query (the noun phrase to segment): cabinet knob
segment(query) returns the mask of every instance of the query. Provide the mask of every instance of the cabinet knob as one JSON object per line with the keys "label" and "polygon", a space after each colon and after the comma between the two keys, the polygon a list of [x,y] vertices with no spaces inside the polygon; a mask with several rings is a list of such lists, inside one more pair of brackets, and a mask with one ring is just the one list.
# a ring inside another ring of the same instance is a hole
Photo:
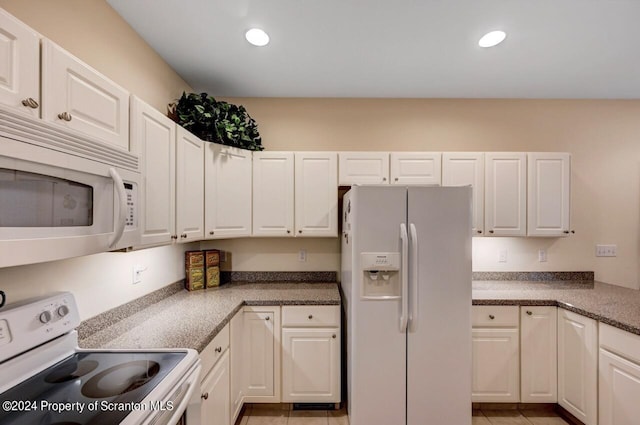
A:
{"label": "cabinet knob", "polygon": [[571,233],[567,230],[563,231],[564,234],[568,234]]}
{"label": "cabinet knob", "polygon": [[207,400],[209,396],[208,392],[207,392],[201,395],[201,397],[202,399]]}
{"label": "cabinet knob", "polygon": [[336,334],[333,334],[332,337],[334,340],[336,338]]}
{"label": "cabinet knob", "polygon": [[493,234],[495,232],[493,230],[489,230],[489,233]]}
{"label": "cabinet knob", "polygon": [[287,230],[287,234],[290,234],[292,232],[289,230]]}
{"label": "cabinet knob", "polygon": [[177,235],[171,235],[171,239],[174,240],[178,239],[177,238]]}
{"label": "cabinet knob", "polygon": [[480,234],[482,233],[482,230],[477,230],[477,233]]}
{"label": "cabinet knob", "polygon": [[489,318],[492,320],[496,319],[495,318],[495,316],[493,315],[489,315]]}
{"label": "cabinet knob", "polygon": [[571,230],[571,234],[575,234],[575,230]]}
{"label": "cabinet knob", "polygon": [[299,230],[298,233],[301,234],[302,232],[302,230]]}
{"label": "cabinet knob", "polygon": [[28,98],[21,101],[21,102],[23,106],[28,107],[33,109],[37,109],[39,107],[39,103],[34,99],[30,97]]}
{"label": "cabinet knob", "polygon": [[216,347],[214,351],[218,353],[220,353],[222,351],[222,347]]}
{"label": "cabinet knob", "polygon": [[397,177],[393,180],[395,181],[399,181],[399,178]]}
{"label": "cabinet knob", "polygon": [[182,238],[187,238],[187,235],[188,234],[184,233],[179,236]]}
{"label": "cabinet knob", "polygon": [[271,320],[270,319],[270,317],[268,316],[264,319],[267,321]]}
{"label": "cabinet knob", "polygon": [[68,122],[72,120],[72,118],[71,114],[67,112],[63,112],[58,114],[58,118],[61,120],[67,121]]}
{"label": "cabinet knob", "polygon": [[526,313],[527,315],[531,316],[532,315],[532,311],[527,310]]}
{"label": "cabinet knob", "polygon": [[387,178],[385,177],[384,176],[382,180],[384,181],[387,181]]}
{"label": "cabinet knob", "polygon": [[309,319],[311,319],[309,320],[313,319],[313,315],[309,315],[308,318]]}
{"label": "cabinet knob", "polygon": [[214,235],[215,232],[213,231],[209,231],[209,235]]}

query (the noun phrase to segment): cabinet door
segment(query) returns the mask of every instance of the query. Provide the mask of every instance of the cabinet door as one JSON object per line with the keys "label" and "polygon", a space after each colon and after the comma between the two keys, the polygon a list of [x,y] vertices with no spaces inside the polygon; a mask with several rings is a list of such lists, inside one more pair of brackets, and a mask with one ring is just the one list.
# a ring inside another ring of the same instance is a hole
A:
{"label": "cabinet door", "polygon": [[313,403],[340,403],[340,340],[338,328],[283,328],[282,335],[282,402]]}
{"label": "cabinet door", "polygon": [[526,236],[526,153],[485,153],[485,230],[489,236]]}
{"label": "cabinet door", "polygon": [[343,185],[347,186],[355,184],[377,184],[388,183],[389,177],[389,152],[339,152],[339,185]]}
{"label": "cabinet door", "polygon": [[637,425],[640,417],[640,364],[628,360],[600,347],[599,354],[599,425]]}
{"label": "cabinet door", "polygon": [[522,306],[520,319],[521,327],[521,403],[557,403],[557,307],[542,307]]}
{"label": "cabinet door", "polygon": [[586,425],[597,425],[597,382],[598,340],[597,321],[562,309],[558,309],[558,403],[578,419]]}
{"label": "cabinet door", "polygon": [[50,41],[45,39],[42,45],[42,118],[95,137],[114,146],[129,150],[129,93],[119,86]]}
{"label": "cabinet door", "polygon": [[472,333],[473,346],[472,398],[472,402],[519,402],[519,348],[518,328],[501,329],[497,328],[473,328]]}
{"label": "cabinet door", "polygon": [[37,33],[5,11],[0,8],[0,55],[3,59],[0,63],[0,103],[29,114],[35,117],[39,117],[40,109],[40,54],[39,37]]}
{"label": "cabinet door", "polygon": [[267,307],[263,308],[253,307],[247,307],[244,311],[243,324],[244,348],[244,384],[246,391],[244,401],[256,403],[263,402],[274,403],[280,401],[280,307]]}
{"label": "cabinet door", "polygon": [[178,125],[177,132],[176,159],[176,229],[178,242],[188,242],[203,239],[204,211],[204,142]]}
{"label": "cabinet door", "polygon": [[230,375],[229,350],[226,350],[209,374],[205,378],[202,383],[201,404],[201,424],[222,425],[230,425],[230,395],[229,391]]}
{"label": "cabinet door", "polygon": [[485,198],[484,183],[484,154],[476,152],[455,152],[453,153],[443,153],[442,162],[442,186],[466,186],[471,185],[473,189],[472,199],[472,207],[473,209],[472,220],[473,235],[484,235],[484,204]]}
{"label": "cabinet door", "polygon": [[566,153],[528,153],[528,194],[527,205],[528,211],[527,224],[527,235],[532,236],[568,236],[569,232],[570,208],[570,155]]}
{"label": "cabinet door", "polygon": [[252,236],[293,236],[294,222],[294,154],[290,152],[254,152],[253,157],[253,219]]}
{"label": "cabinet door", "polygon": [[141,245],[149,245],[167,243],[171,242],[171,236],[176,234],[175,227],[175,189],[176,181],[175,176],[176,160],[175,156],[176,142],[176,125],[173,121],[138,98],[132,96],[131,105],[131,150],[140,158],[140,170],[142,175],[141,194],[141,202],[139,208],[139,220],[141,231]]}
{"label": "cabinet door", "polygon": [[230,387],[231,391],[230,404],[231,420],[230,424],[234,424],[241,410],[245,394],[244,381],[244,342],[244,324],[243,320],[244,314],[242,310],[239,310],[230,321],[230,362],[231,378]]}
{"label": "cabinet door", "polygon": [[441,168],[442,154],[434,152],[392,152],[390,155],[390,184],[416,184],[441,185]]}
{"label": "cabinet door", "polygon": [[205,235],[207,239],[225,238],[251,235],[252,207],[252,155],[250,151],[234,148],[207,142],[205,152]]}
{"label": "cabinet door", "polygon": [[323,236],[336,237],[338,229],[338,217],[337,156],[336,152],[295,152],[295,236],[310,237],[318,237]]}

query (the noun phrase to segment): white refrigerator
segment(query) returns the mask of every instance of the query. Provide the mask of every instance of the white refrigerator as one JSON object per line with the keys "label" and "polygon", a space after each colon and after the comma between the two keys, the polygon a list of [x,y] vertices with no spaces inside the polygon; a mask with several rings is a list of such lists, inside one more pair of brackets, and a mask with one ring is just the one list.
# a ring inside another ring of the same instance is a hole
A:
{"label": "white refrigerator", "polygon": [[346,316],[347,408],[351,425],[471,425],[471,378],[472,374],[471,331],[471,187],[395,186],[354,186],[345,194],[343,202],[342,268],[341,285]]}

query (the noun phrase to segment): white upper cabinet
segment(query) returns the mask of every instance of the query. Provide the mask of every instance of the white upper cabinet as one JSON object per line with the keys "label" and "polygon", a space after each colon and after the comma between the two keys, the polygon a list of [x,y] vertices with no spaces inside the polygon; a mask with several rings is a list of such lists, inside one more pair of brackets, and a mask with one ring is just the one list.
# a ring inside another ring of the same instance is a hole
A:
{"label": "white upper cabinet", "polygon": [[323,236],[336,237],[338,229],[337,216],[338,204],[337,179],[337,154],[333,152],[295,152],[295,235],[303,237],[319,237]]}
{"label": "white upper cabinet", "polygon": [[347,186],[355,184],[384,184],[389,182],[389,152],[339,152],[339,185]]}
{"label": "white upper cabinet", "polygon": [[0,103],[29,114],[39,118],[40,106],[40,39],[37,33],[5,11],[0,8],[0,55],[3,59],[0,63]]}
{"label": "white upper cabinet", "polygon": [[129,150],[129,93],[52,42],[45,39],[42,45],[42,118],[46,120],[87,134],[125,150]]}
{"label": "white upper cabinet", "polygon": [[293,236],[294,220],[294,152],[282,152],[264,151],[253,153],[253,221],[252,236]]}
{"label": "white upper cabinet", "polygon": [[528,153],[528,198],[527,202],[528,210],[528,224],[527,235],[532,236],[568,236],[569,232],[570,208],[570,155],[566,153]]}
{"label": "white upper cabinet", "polygon": [[143,176],[140,191],[141,201],[139,207],[139,222],[141,230],[141,245],[151,245],[171,242],[171,237],[176,234],[175,228],[176,166],[176,124],[170,119],[138,98],[132,96],[131,103],[131,151],[140,157],[140,170]]}
{"label": "white upper cabinet", "polygon": [[473,189],[472,194],[472,226],[474,235],[484,235],[484,202],[485,198],[484,183],[484,153],[478,152],[453,152],[442,154],[442,186],[466,186],[471,185]]}
{"label": "white upper cabinet", "polygon": [[213,143],[207,143],[205,149],[205,235],[206,239],[225,238],[251,235],[252,213],[252,155],[251,151],[226,146]]}
{"label": "white upper cabinet", "polygon": [[526,175],[527,157],[526,153],[485,153],[485,230],[488,236],[526,236],[526,225],[527,218],[526,201]]}
{"label": "white upper cabinet", "polygon": [[404,185],[409,184],[441,185],[441,170],[442,154],[435,152],[392,152],[390,155],[390,183]]}
{"label": "white upper cabinet", "polygon": [[178,242],[190,242],[203,239],[204,232],[203,228],[204,224],[204,142],[200,139],[178,125],[177,132],[176,155],[176,229]]}

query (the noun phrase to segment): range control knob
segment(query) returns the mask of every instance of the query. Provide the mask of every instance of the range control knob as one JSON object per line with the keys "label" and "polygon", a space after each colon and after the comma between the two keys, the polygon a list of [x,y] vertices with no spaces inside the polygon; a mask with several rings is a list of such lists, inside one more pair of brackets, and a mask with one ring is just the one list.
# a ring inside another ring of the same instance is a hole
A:
{"label": "range control knob", "polygon": [[52,317],[52,316],[50,312],[51,311],[43,311],[39,316],[39,321],[44,324],[49,323]]}
{"label": "range control knob", "polygon": [[66,316],[69,312],[69,308],[65,305],[61,305],[57,310],[57,314],[61,317],[62,317]]}

